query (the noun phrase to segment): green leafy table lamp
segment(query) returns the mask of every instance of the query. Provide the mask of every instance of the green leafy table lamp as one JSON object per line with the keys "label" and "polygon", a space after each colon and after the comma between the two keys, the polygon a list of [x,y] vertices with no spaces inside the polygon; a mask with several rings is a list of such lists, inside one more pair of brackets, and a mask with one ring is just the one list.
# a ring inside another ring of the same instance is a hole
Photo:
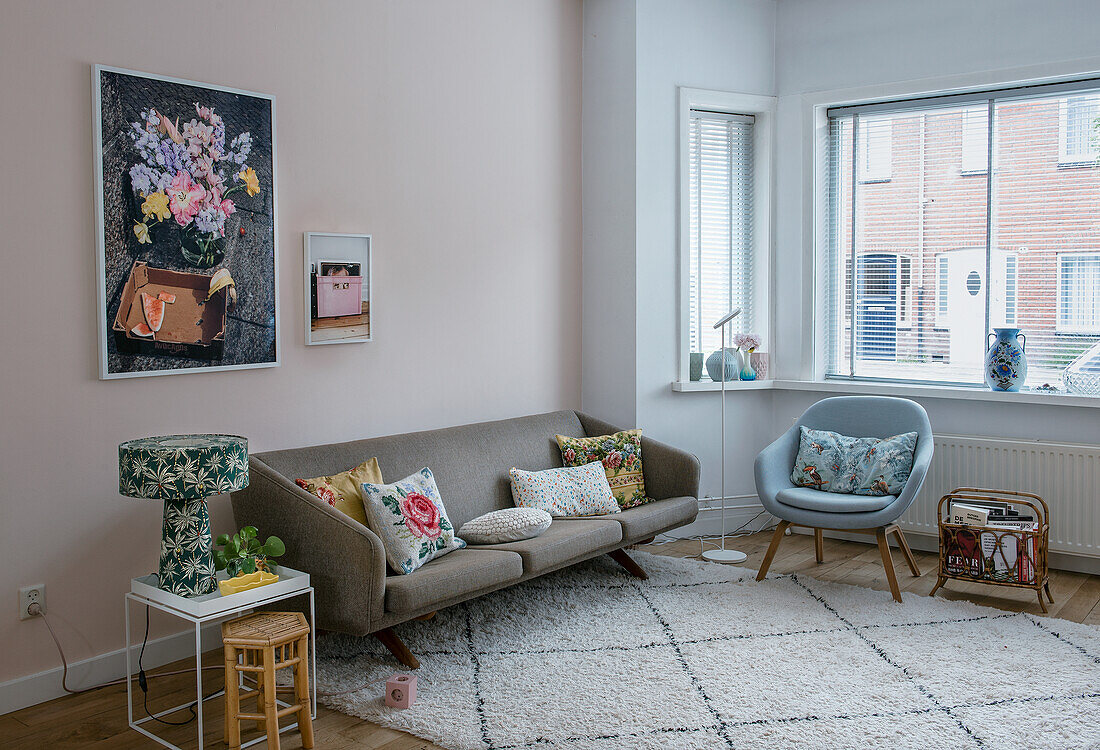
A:
{"label": "green leafy table lamp", "polygon": [[245,488],[249,481],[247,439],[239,436],[214,434],[151,437],[126,442],[119,445],[119,493],[128,497],[164,500],[164,512],[158,576],[159,588],[184,597],[197,597],[217,591],[211,543],[210,523],[205,498]]}

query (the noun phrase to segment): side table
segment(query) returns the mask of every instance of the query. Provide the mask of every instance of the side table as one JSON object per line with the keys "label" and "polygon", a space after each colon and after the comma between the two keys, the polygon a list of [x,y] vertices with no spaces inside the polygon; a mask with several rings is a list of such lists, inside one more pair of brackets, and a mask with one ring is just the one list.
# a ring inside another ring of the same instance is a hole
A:
{"label": "side table", "polygon": [[[316,718],[316,627],[314,605],[314,590],[310,583],[309,574],[279,565],[277,571],[280,578],[277,582],[224,597],[218,592],[195,598],[186,598],[158,589],[155,573],[131,580],[131,592],[125,595],[126,652],[128,723],[132,729],[173,750],[182,749],[143,726],[159,718],[196,704],[198,750],[203,750],[203,690],[201,630],[203,625],[227,620],[242,615],[258,607],[301,595],[308,595],[311,633],[310,697],[312,718]],[[194,627],[196,678],[196,702],[189,702],[134,720],[132,651],[134,647],[131,636],[130,615],[132,603],[154,608],[191,623]],[[255,738],[241,747],[247,747],[266,740],[266,735]],[[224,695],[223,689],[204,700],[216,699]],[[288,731],[298,726],[296,722],[279,730]],[[226,577],[223,571],[218,579]]]}

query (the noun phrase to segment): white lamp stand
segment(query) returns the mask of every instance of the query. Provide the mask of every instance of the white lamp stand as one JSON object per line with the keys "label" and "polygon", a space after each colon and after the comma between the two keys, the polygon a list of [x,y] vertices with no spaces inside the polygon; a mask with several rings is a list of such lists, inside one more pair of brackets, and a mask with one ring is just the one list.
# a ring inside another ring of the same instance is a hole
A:
{"label": "white lamp stand", "polygon": [[743,562],[747,560],[747,555],[741,551],[726,549],[726,500],[725,483],[726,443],[725,439],[726,431],[725,387],[726,379],[726,325],[741,313],[741,308],[736,308],[715,324],[714,328],[721,328],[721,453],[721,491],[722,513],[722,545],[720,549],[707,550],[702,552],[702,557],[709,561],[727,564],[734,564]]}

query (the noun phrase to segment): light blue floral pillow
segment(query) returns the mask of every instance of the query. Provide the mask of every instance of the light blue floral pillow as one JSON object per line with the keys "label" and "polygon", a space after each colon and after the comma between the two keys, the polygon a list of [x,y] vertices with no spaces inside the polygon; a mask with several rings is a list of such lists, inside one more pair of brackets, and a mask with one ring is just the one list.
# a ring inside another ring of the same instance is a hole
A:
{"label": "light blue floral pillow", "polygon": [[455,531],[448,517],[431,469],[425,468],[400,481],[390,484],[362,483],[361,488],[368,525],[382,540],[388,564],[397,573],[407,575],[434,558],[467,545],[463,540],[455,536]]}
{"label": "light blue floral pillow", "polygon": [[799,449],[791,477],[792,484],[835,493],[865,495],[897,495],[904,488],[912,469],[917,432],[910,432],[882,439],[848,437],[834,432],[810,429],[802,425]]}

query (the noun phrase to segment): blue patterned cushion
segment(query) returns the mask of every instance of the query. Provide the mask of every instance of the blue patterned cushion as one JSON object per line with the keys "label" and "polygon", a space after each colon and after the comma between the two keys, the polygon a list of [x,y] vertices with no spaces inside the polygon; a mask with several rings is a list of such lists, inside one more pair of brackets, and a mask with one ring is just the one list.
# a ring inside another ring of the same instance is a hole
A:
{"label": "blue patterned cushion", "polygon": [[866,495],[898,495],[904,487],[912,469],[917,432],[910,432],[882,439],[848,437],[834,432],[810,429],[802,425],[799,449],[791,477],[792,484],[835,493]]}

